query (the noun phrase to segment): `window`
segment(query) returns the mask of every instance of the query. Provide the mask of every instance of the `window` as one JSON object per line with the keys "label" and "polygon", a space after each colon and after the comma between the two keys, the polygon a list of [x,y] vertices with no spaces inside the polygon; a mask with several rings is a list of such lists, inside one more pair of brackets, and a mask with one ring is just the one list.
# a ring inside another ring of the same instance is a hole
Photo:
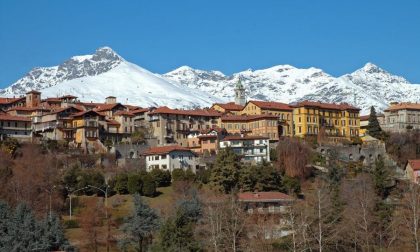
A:
{"label": "window", "polygon": [[155,156],[154,159],[155,160],[159,160],[159,156]]}
{"label": "window", "polygon": [[298,118],[299,124],[301,121],[301,117]]}
{"label": "window", "polygon": [[161,155],[161,159],[166,159],[166,153],[165,155]]}
{"label": "window", "polygon": [[162,169],[166,170],[167,169],[167,165],[165,163],[163,166],[162,164]]}

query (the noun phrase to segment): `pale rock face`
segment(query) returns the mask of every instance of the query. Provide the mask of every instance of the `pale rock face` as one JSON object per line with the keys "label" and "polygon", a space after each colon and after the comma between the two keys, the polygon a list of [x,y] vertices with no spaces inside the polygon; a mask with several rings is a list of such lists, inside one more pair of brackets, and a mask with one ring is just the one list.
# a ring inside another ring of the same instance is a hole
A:
{"label": "pale rock face", "polygon": [[128,103],[144,106],[157,106],[164,105],[181,108],[204,107],[209,106],[214,102],[225,102],[234,100],[234,88],[240,77],[248,99],[275,101],[290,103],[305,100],[328,102],[346,102],[361,108],[361,114],[367,114],[371,105],[376,107],[378,111],[384,110],[390,102],[396,101],[400,102],[405,101],[420,102],[420,85],[411,84],[403,78],[393,75],[373,64],[369,63],[352,73],[337,77],[332,76],[320,69],[314,68],[301,69],[288,65],[279,65],[259,70],[246,70],[228,76],[219,71],[206,71],[184,66],[162,75],[152,73],[136,65],[126,61],[109,47],[101,47],[93,55],[75,56],[58,66],[34,68],[30,72],[7,88],[0,90],[0,96],[17,96],[22,95],[31,90],[38,90],[42,92],[43,97],[70,94],[78,96],[80,100],[97,102],[101,102],[109,95],[117,96],[119,102]]}

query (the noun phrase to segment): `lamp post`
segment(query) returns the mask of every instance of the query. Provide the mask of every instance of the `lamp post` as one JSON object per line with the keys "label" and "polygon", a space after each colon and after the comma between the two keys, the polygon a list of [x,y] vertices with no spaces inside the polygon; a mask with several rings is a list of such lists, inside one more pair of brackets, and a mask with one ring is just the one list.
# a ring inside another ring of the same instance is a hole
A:
{"label": "lamp post", "polygon": [[54,186],[50,187],[49,189],[45,189],[45,191],[49,193],[49,218],[51,221],[52,213],[52,190],[56,188],[55,184]]}
{"label": "lamp post", "polygon": [[105,214],[107,221],[107,227],[108,225],[107,232],[107,252],[109,252],[109,242],[110,228],[109,224],[107,204],[108,200],[108,190],[109,186],[110,185],[106,184],[106,189],[104,190],[98,187],[90,185],[87,185],[87,187],[95,188],[96,189],[103,192],[105,195],[105,205],[104,203],[105,209]]}
{"label": "lamp post", "polygon": [[70,191],[68,187],[65,188],[69,191],[69,218],[71,221],[72,217],[72,194],[77,193],[75,192],[80,191],[88,188],[89,187],[84,187],[76,190]]}

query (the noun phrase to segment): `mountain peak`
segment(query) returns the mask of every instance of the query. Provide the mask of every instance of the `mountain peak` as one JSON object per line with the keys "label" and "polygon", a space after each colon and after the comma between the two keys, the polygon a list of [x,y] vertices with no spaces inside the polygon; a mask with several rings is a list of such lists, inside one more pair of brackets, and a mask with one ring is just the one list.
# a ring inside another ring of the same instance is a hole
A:
{"label": "mountain peak", "polygon": [[374,64],[370,62],[366,63],[363,67],[362,70],[368,73],[386,73],[386,71]]}

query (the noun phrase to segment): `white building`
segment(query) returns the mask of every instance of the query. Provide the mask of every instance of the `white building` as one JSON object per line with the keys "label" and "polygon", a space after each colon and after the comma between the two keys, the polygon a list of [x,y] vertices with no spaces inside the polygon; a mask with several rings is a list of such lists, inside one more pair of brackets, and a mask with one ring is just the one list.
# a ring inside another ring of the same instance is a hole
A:
{"label": "white building", "polygon": [[171,172],[175,169],[181,169],[185,170],[190,169],[195,173],[198,162],[196,154],[189,149],[178,145],[171,145],[167,146],[152,147],[148,150],[144,154],[146,161],[146,168],[148,172],[156,168],[164,170],[168,170]]}
{"label": "white building", "polygon": [[234,135],[226,137],[220,141],[220,148],[224,148],[231,147],[236,154],[242,156],[242,161],[249,162],[253,162],[258,163],[264,160],[269,162],[270,160],[269,142],[269,138],[261,136],[249,136]]}
{"label": "white building", "polygon": [[381,125],[382,129],[386,131],[393,132],[400,132],[398,133],[406,132],[413,129],[420,129],[420,103],[413,103],[405,102],[403,103],[391,103],[390,107],[384,110],[385,119],[384,121],[384,125]]}

